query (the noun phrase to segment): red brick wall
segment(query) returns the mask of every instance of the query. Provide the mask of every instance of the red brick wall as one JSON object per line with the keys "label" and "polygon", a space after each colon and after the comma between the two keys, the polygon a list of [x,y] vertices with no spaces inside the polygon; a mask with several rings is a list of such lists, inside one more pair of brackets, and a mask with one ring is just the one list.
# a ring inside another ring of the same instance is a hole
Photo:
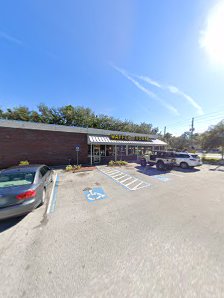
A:
{"label": "red brick wall", "polygon": [[23,160],[27,160],[31,163],[43,163],[49,165],[57,165],[68,164],[70,158],[72,163],[76,163],[76,158],[75,145],[79,144],[81,149],[79,156],[79,163],[88,163],[88,154],[87,135],[78,133],[56,132],[40,130],[36,130],[13,128],[6,128],[0,127],[0,168],[4,168],[10,166],[18,164],[19,161]]}

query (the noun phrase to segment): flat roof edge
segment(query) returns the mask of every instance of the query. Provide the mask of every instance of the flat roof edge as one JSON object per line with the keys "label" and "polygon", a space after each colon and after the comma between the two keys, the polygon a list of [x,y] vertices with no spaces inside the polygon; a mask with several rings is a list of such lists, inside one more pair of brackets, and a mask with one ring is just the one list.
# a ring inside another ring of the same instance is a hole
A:
{"label": "flat roof edge", "polygon": [[139,133],[128,132],[116,131],[100,129],[90,128],[77,127],[61,125],[49,124],[32,122],[16,120],[12,120],[0,119],[0,127],[11,128],[29,129],[38,130],[42,130],[60,132],[80,133],[98,135],[106,135],[115,134],[135,136],[142,136],[149,137],[153,139],[159,138],[157,137],[159,136],[155,135],[154,135]]}

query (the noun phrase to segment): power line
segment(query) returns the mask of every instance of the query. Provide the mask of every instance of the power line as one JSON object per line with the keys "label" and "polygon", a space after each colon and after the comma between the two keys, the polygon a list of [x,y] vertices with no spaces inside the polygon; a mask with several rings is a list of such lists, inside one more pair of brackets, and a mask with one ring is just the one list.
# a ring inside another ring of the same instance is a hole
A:
{"label": "power line", "polygon": [[[224,112],[220,112],[219,114],[215,115],[208,115],[203,118],[200,118],[194,119],[198,122],[204,122],[210,120],[221,119],[223,118],[224,120]],[[171,125],[167,124],[167,127],[170,128],[174,127],[175,126],[183,126],[189,124],[190,120],[191,121],[190,117],[188,120],[184,120],[174,123]]]}
{"label": "power line", "polygon": [[[205,119],[205,120],[209,118],[209,117],[214,115],[214,117],[217,113],[217,117],[219,113],[221,117],[222,114],[224,119],[224,110],[218,110],[220,111],[216,111],[209,113],[207,113],[203,115],[199,116],[196,116],[193,118],[198,119]],[[180,121],[174,122],[173,122],[169,124],[166,125],[169,127],[175,126],[179,124],[188,122],[188,124],[191,120],[191,118],[187,118]]]}

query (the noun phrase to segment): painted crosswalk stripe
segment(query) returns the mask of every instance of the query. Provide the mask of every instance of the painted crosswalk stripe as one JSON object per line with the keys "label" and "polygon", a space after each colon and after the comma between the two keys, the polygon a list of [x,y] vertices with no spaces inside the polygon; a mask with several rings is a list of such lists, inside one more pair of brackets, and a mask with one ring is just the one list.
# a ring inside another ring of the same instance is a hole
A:
{"label": "painted crosswalk stripe", "polygon": [[135,186],[137,188],[142,184],[144,183],[142,182],[141,182]]}
{"label": "painted crosswalk stripe", "polygon": [[116,174],[110,177],[115,178],[123,175],[123,173],[118,173],[120,174]]}
{"label": "painted crosswalk stripe", "polygon": [[130,177],[124,180],[120,181],[120,183],[122,183],[128,180],[132,179],[132,177]]}
{"label": "painted crosswalk stripe", "polygon": [[115,179],[118,180],[123,179],[123,178],[127,176],[128,175],[123,175],[120,177]]}
{"label": "painted crosswalk stripe", "polygon": [[112,179],[117,183],[121,185],[127,189],[131,191],[135,191],[139,189],[140,189],[151,186],[150,185],[150,184],[139,179],[130,175],[119,170],[109,169],[106,167],[102,166],[98,166],[97,169],[104,174]]}
{"label": "painted crosswalk stripe", "polygon": [[132,184],[137,181],[139,180],[137,179],[134,180],[125,185],[126,186],[128,186]]}
{"label": "painted crosswalk stripe", "polygon": [[113,174],[118,173],[118,171],[107,171],[109,172],[105,171],[105,173],[110,175]]}

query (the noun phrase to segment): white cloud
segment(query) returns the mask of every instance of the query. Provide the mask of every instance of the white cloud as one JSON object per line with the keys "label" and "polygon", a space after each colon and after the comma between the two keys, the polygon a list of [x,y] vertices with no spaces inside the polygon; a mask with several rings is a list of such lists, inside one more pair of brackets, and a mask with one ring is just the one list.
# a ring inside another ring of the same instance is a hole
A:
{"label": "white cloud", "polygon": [[190,103],[197,111],[198,116],[199,115],[203,115],[204,113],[202,108],[196,101],[196,100],[191,97],[191,96],[180,90],[175,86],[169,85],[168,86],[164,85],[157,81],[151,79],[151,78],[144,76],[133,75],[136,77],[148,83],[149,84],[157,87],[164,90],[167,90],[172,93],[180,96]]}
{"label": "white cloud", "polygon": [[[136,87],[150,97],[157,101],[163,106],[176,115],[179,115],[179,113],[177,109],[171,105],[167,103],[157,95],[153,92],[147,88],[146,88],[133,78],[127,71],[116,66],[112,64],[111,65],[114,69],[120,73],[127,79],[133,83]],[[158,85],[157,82],[153,81],[151,81],[151,84],[155,84]]]}
{"label": "white cloud", "polygon": [[168,86],[168,88],[170,92],[176,94],[174,93],[178,93],[178,91],[179,91],[177,87],[173,86],[169,85],[171,86]]}
{"label": "white cloud", "polygon": [[150,84],[159,88],[161,88],[161,87],[160,83],[156,82],[156,81],[151,79],[151,78],[143,76],[138,76],[138,78]]}
{"label": "white cloud", "polygon": [[170,92],[183,97],[184,98],[197,110],[197,114],[199,115],[203,115],[204,113],[202,108],[192,97],[185,93],[179,90],[177,87],[173,86],[169,86],[167,87]]}
{"label": "white cloud", "polygon": [[4,39],[10,42],[14,43],[18,45],[22,45],[23,44],[21,40],[18,39],[13,36],[6,33],[2,31],[0,31],[0,38]]}

